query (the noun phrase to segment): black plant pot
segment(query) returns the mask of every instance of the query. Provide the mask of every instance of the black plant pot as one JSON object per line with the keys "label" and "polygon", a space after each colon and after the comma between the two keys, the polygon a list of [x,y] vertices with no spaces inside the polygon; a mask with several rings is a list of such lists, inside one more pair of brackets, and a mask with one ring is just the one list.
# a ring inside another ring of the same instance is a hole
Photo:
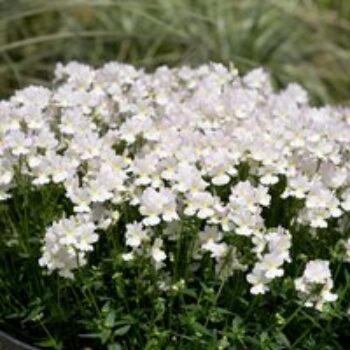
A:
{"label": "black plant pot", "polygon": [[1,331],[0,332],[0,350],[39,350],[38,348],[28,345],[16,339]]}

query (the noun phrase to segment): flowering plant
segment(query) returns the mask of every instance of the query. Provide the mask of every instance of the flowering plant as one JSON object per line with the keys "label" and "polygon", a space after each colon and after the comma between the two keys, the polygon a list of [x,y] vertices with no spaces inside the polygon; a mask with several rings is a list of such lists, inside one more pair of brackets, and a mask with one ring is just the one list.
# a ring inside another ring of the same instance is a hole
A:
{"label": "flowering plant", "polygon": [[[0,290],[2,297],[0,316],[10,324],[34,331],[40,339],[45,332],[47,340],[38,343],[53,348],[77,348],[85,343],[108,349],[171,349],[195,346],[202,349],[253,348],[262,343],[272,349],[300,346],[301,340],[328,339],[339,345],[336,320],[348,319],[346,298],[349,286],[347,268],[350,252],[348,229],[350,204],[350,110],[338,107],[315,108],[309,104],[306,92],[294,83],[281,92],[274,92],[268,73],[258,68],[240,78],[235,68],[216,64],[204,65],[195,69],[162,67],[151,73],[120,63],[110,63],[98,69],[74,62],[57,66],[53,88],[31,86],[15,93],[9,100],[0,102],[0,153],[1,245]],[[318,333],[307,323],[311,318],[322,330],[322,321],[335,322],[335,327]],[[295,330],[295,320],[304,324],[310,334]]]}

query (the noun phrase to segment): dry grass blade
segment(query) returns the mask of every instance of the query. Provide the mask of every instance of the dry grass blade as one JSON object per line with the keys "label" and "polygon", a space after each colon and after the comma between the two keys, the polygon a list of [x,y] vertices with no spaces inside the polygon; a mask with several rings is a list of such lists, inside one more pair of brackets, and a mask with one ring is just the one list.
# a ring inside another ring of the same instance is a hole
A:
{"label": "dry grass blade", "polygon": [[21,75],[27,68],[28,57],[38,57],[31,60],[30,72],[24,74],[30,79],[48,79],[47,73],[43,74],[40,67],[47,65],[51,67],[56,61],[80,60],[95,64],[117,59],[152,68],[160,64],[199,64],[209,60],[225,62],[234,61],[242,71],[258,66],[263,66],[271,72],[279,86],[291,81],[298,81],[307,87],[316,102],[345,102],[349,100],[350,76],[344,73],[350,70],[350,6],[348,1],[306,1],[248,0],[244,1],[232,0],[215,1],[211,0],[160,0],[138,1],[96,0],[52,1],[48,3],[40,0],[7,2],[1,5],[0,26],[0,53],[7,53],[0,57],[0,77],[3,83],[0,92],[2,96],[9,95],[13,89],[24,85]]}

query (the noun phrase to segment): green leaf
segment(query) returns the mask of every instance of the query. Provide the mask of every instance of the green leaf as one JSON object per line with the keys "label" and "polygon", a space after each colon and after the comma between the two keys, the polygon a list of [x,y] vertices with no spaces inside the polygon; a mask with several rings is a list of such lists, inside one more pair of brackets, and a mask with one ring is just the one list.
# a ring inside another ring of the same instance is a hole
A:
{"label": "green leaf", "polygon": [[201,324],[197,322],[196,321],[193,325],[194,330],[199,333],[202,334],[204,334],[208,336],[212,337],[212,333],[205,327]]}
{"label": "green leaf", "polygon": [[35,344],[43,348],[48,348],[58,350],[63,348],[62,345],[62,344],[57,343],[55,339],[47,339],[45,340],[37,343]]}
{"label": "green leaf", "polygon": [[186,288],[185,290],[184,288],[183,294],[187,295],[194,298],[197,298],[197,294],[195,290],[193,289]]}
{"label": "green leaf", "polygon": [[115,330],[113,334],[116,336],[121,336],[125,335],[130,329],[131,327],[130,325],[126,325],[124,326],[119,328]]}
{"label": "green leaf", "polygon": [[108,328],[113,328],[113,327],[115,324],[115,320],[116,314],[114,310],[111,310],[108,314],[105,320],[105,326]]}
{"label": "green leaf", "polygon": [[111,329],[105,329],[103,330],[102,330],[100,334],[100,338],[103,344],[105,344],[110,338],[112,333]]}
{"label": "green leaf", "polygon": [[118,343],[114,343],[116,344],[112,344],[108,345],[108,350],[122,350],[122,348],[120,344]]}
{"label": "green leaf", "polygon": [[288,339],[284,333],[280,332],[275,335],[276,342],[280,345],[286,346],[288,349],[291,345]]}

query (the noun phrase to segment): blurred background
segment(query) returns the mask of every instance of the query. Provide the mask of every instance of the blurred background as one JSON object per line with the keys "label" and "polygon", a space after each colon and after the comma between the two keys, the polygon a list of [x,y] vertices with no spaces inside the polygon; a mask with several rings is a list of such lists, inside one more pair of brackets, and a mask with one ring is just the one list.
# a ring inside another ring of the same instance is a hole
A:
{"label": "blurred background", "polygon": [[213,61],[226,63],[233,61],[243,72],[258,66],[263,66],[271,73],[277,86],[282,86],[291,81],[300,82],[310,93],[314,103],[350,103],[350,0],[66,0],[0,0],[0,98],[8,97],[15,89],[31,84],[48,84],[56,62],[76,60],[96,65],[112,60],[125,61],[150,70],[159,65],[166,64],[170,66],[185,64],[194,66],[204,62]]}

